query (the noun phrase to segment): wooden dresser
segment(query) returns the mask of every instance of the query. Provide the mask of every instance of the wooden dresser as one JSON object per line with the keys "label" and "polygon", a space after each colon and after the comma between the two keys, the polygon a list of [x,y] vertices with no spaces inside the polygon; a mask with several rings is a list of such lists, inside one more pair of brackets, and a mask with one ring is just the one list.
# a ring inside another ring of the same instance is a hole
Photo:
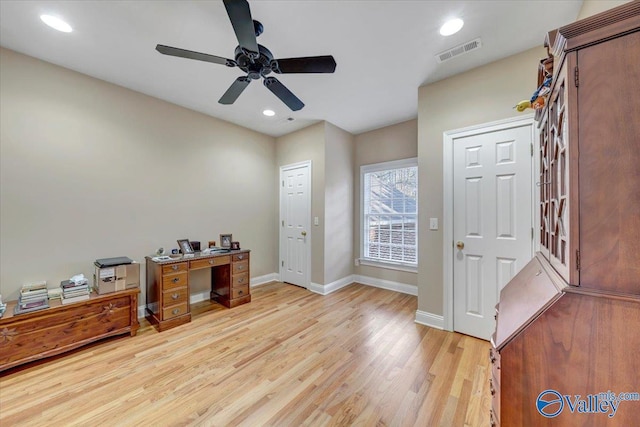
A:
{"label": "wooden dresser", "polygon": [[28,362],[63,353],[106,337],[124,334],[136,335],[139,325],[137,316],[138,304],[138,294],[140,290],[136,288],[102,295],[92,293],[89,300],[64,305],[58,300],[51,300],[49,308],[20,315],[12,315],[16,301],[7,303],[7,310],[0,320],[0,371]]}
{"label": "wooden dresser", "polygon": [[147,298],[146,307],[147,318],[160,332],[191,321],[189,275],[191,270],[211,269],[211,288],[210,297],[212,301],[216,301],[230,308],[252,301],[249,284],[250,278],[250,250],[240,250],[225,253],[209,254],[196,253],[192,258],[178,258],[166,261],[154,261],[151,256],[146,256],[146,294]]}
{"label": "wooden dresser", "polygon": [[[536,113],[539,129],[539,254],[501,290],[496,313],[496,328],[490,353],[492,372],[490,387],[493,401],[490,417],[492,426],[636,426],[640,406],[640,316],[640,2],[635,1],[550,32],[545,41],[550,56],[544,60],[553,77],[545,108]],[[621,393],[626,393],[621,400],[611,399]],[[539,84],[546,78],[542,67]]]}

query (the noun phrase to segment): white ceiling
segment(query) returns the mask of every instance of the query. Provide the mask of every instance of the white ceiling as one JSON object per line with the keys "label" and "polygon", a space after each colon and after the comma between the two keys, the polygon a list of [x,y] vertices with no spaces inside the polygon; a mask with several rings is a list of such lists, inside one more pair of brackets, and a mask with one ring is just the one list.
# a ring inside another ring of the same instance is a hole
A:
{"label": "white ceiling", "polygon": [[[163,55],[154,50],[158,43],[233,59],[237,41],[221,0],[207,1],[40,1],[0,0],[0,45],[7,48],[273,136],[280,136],[321,120],[326,120],[354,134],[416,118],[418,87],[542,44],[546,31],[575,21],[583,0],[520,1],[276,0],[249,0],[252,16],[264,24],[264,32],[257,40],[279,58],[332,54],[338,64],[334,74],[281,74],[277,78],[307,105],[301,110],[293,113],[259,82],[255,80],[233,105],[221,105],[217,101],[242,71],[237,68]],[[482,39],[482,48],[440,64],[434,59],[437,53],[478,37]],[[75,30],[71,33],[60,33],[44,25],[38,17],[45,13],[63,17]],[[439,36],[438,29],[443,22],[453,16],[463,18],[466,26],[458,33],[449,37]],[[261,113],[264,108],[274,109],[276,117],[265,117]]]}

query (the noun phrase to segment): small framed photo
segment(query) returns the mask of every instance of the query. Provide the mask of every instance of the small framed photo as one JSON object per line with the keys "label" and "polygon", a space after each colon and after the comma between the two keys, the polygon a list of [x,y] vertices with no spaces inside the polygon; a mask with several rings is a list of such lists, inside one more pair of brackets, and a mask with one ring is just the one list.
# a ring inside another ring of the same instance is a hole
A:
{"label": "small framed photo", "polygon": [[237,241],[232,241],[231,244],[231,250],[239,250],[240,248],[240,243]]}
{"label": "small framed photo", "polygon": [[220,245],[222,248],[229,249],[231,248],[232,236],[232,234],[220,234]]}
{"label": "small framed photo", "polygon": [[191,245],[188,239],[180,239],[182,240],[177,240],[178,245],[180,249],[183,254],[193,254],[194,250]]}

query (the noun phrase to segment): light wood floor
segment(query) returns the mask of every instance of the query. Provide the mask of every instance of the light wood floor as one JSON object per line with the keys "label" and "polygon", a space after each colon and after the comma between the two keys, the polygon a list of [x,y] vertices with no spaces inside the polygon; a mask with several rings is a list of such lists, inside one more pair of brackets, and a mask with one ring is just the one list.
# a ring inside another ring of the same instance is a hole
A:
{"label": "light wood floor", "polygon": [[471,337],[429,328],[415,323],[416,297],[356,284],[352,285],[326,296],[320,296],[291,285],[274,283],[254,288],[252,303],[229,310],[207,302],[194,305],[192,323],[159,333],[144,321],[136,337],[112,338],[58,357],[7,372],[0,379],[0,425],[93,426],[167,426],[190,425],[219,426],[487,426],[490,403],[489,389],[488,343]]}

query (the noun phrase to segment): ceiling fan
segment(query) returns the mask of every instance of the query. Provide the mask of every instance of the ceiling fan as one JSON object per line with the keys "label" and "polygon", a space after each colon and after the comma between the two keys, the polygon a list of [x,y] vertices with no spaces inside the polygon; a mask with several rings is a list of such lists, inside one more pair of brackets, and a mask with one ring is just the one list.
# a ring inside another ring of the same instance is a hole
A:
{"label": "ceiling fan", "polygon": [[259,22],[252,19],[249,5],[246,0],[223,0],[228,15],[239,43],[235,50],[235,60],[212,55],[159,44],[155,49],[162,54],[220,64],[230,67],[238,67],[247,75],[238,77],[221,97],[218,102],[226,105],[233,104],[251,81],[263,78],[263,84],[294,112],[304,108],[304,103],[298,98],[276,78],[268,75],[272,72],[277,74],[300,73],[333,73],[336,67],[336,63],[332,55],[278,59],[274,59],[272,53],[264,46],[257,44],[257,38],[263,31],[263,25]]}

